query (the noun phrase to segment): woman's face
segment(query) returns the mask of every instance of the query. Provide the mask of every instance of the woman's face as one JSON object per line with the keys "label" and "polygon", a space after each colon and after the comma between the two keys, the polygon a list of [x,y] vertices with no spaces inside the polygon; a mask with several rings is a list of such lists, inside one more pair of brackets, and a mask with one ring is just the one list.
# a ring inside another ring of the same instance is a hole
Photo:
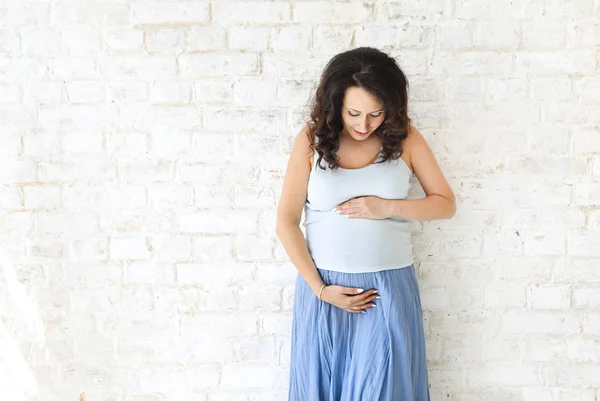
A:
{"label": "woman's face", "polygon": [[344,128],[344,132],[356,140],[365,140],[384,122],[385,118],[384,106],[379,100],[360,87],[351,87],[347,89],[344,99],[342,109],[342,116]]}

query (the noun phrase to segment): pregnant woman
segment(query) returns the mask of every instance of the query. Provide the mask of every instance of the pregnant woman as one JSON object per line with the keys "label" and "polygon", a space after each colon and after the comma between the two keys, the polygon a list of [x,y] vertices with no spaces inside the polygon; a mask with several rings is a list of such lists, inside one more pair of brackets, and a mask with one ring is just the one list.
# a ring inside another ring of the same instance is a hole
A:
{"label": "pregnant woman", "polygon": [[[310,122],[296,137],[290,156],[277,213],[277,234],[290,259],[298,270],[295,291],[289,393],[289,401],[429,401],[429,395],[422,313],[418,286],[415,275],[409,221],[452,218],[456,210],[454,193],[447,182],[430,148],[419,131],[412,125],[407,112],[407,79],[392,57],[374,48],[358,48],[337,55],[330,60],[323,73],[313,101]],[[406,200],[410,178],[414,173],[426,194],[424,199]],[[306,238],[299,227],[303,209]]]}

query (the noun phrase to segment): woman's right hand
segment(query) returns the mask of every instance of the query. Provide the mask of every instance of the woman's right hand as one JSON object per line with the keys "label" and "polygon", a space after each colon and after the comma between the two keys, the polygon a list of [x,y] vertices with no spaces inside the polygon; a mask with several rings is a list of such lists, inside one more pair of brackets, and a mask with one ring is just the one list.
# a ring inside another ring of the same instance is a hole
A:
{"label": "woman's right hand", "polygon": [[337,307],[352,313],[364,313],[367,308],[376,306],[373,300],[380,298],[376,289],[371,289],[366,291],[360,292],[361,290],[357,288],[339,286],[335,285],[328,285],[322,290],[321,300],[331,304]]}

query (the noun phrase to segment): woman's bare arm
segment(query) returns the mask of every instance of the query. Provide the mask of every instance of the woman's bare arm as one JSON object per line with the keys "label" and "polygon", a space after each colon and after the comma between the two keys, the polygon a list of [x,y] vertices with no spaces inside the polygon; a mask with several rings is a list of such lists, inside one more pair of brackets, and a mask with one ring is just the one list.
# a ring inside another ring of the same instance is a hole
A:
{"label": "woman's bare arm", "polygon": [[308,180],[311,168],[311,161],[312,152],[308,135],[308,127],[304,127],[296,137],[289,159],[277,210],[276,233],[290,259],[316,295],[318,295],[320,287],[324,284],[308,250],[304,236],[300,228],[300,224],[303,208],[306,200]]}
{"label": "woman's bare arm", "polygon": [[393,200],[388,203],[390,208],[389,215],[403,217],[409,219],[425,221],[430,220],[451,218],[456,213],[456,202],[454,194],[443,174],[431,149],[422,135],[415,127],[411,126],[411,130],[405,146],[409,157],[409,164],[426,194],[426,198],[411,200]]}

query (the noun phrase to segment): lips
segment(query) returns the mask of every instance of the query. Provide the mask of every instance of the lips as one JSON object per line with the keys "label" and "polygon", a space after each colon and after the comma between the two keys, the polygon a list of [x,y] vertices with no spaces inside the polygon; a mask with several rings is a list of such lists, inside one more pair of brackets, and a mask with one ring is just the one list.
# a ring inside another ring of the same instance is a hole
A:
{"label": "lips", "polygon": [[363,136],[368,134],[368,131],[363,133],[363,132],[358,131],[355,129],[353,129],[356,134],[359,135]]}

